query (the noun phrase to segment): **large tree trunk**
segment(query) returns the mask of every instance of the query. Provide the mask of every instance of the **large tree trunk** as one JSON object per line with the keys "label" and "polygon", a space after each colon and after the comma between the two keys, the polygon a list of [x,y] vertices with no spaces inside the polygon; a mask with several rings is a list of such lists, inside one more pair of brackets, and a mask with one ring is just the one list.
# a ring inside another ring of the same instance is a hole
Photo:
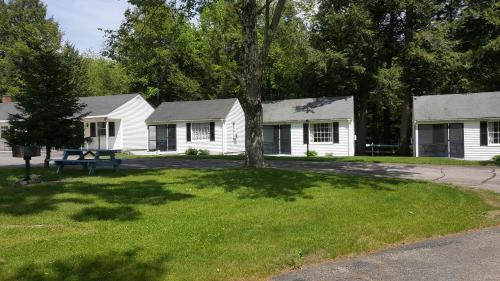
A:
{"label": "large tree trunk", "polygon": [[[411,109],[413,93],[409,90],[404,93],[401,113],[400,134],[400,154],[406,156],[410,156],[410,142],[411,136],[412,108]],[[416,31],[416,23],[415,19],[416,17],[414,5],[410,5],[406,10],[404,30],[404,41],[407,48],[413,40],[414,34]],[[404,62],[404,58],[402,61]]]}
{"label": "large tree trunk", "polygon": [[357,110],[356,115],[357,119],[356,130],[357,131],[356,136],[356,155],[366,155],[367,129],[367,120],[368,98],[363,96],[357,96]]}
{"label": "large tree trunk", "polygon": [[50,146],[46,146],[46,156],[44,160],[44,168],[49,168],[49,164],[51,156],[51,148]]}
{"label": "large tree trunk", "polygon": [[256,103],[251,101],[246,101],[247,105],[245,107],[245,115],[246,121],[245,134],[246,158],[245,164],[247,167],[260,168],[264,166],[263,144],[262,125],[262,107],[260,102]]}
{"label": "large tree trunk", "polygon": [[412,110],[411,106],[412,100],[412,95],[409,93],[405,93],[403,100],[402,112],[401,113],[400,136],[400,155],[410,156],[410,142],[412,130],[411,129]]}
{"label": "large tree trunk", "polygon": [[242,96],[241,101],[246,120],[245,136],[246,156],[246,166],[259,168],[264,166],[263,147],[262,122],[263,122],[262,113],[261,95],[262,87],[262,62],[258,47],[257,26],[257,22],[258,8],[255,0],[246,1],[241,11],[241,19],[243,27],[243,44],[244,48],[243,63],[243,68],[241,80],[242,88]]}

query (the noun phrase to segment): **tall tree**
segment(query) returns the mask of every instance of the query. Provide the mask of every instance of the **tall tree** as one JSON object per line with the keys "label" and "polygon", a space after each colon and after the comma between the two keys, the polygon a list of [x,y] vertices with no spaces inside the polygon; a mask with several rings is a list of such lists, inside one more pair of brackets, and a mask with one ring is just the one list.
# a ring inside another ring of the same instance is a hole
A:
{"label": "tall tree", "polygon": [[14,70],[10,73],[15,79],[11,82],[18,92],[15,96],[19,113],[11,116],[9,121],[11,126],[7,136],[7,141],[12,145],[33,145],[44,146],[46,150],[45,167],[48,165],[52,148],[73,147],[82,145],[83,139],[83,126],[81,120],[84,115],[82,111],[85,106],[78,102],[78,97],[87,94],[86,74],[82,59],[76,50],[70,45],[61,46],[61,34],[56,23],[46,17],[46,7],[38,0],[15,0],[7,3],[7,9],[9,24],[12,28],[8,38],[12,44],[7,48],[7,58]]}
{"label": "tall tree", "polygon": [[14,96],[21,91],[19,87],[22,83],[19,70],[14,64],[14,57],[24,49],[34,49],[40,46],[51,47],[55,48],[60,45],[61,35],[58,29],[57,23],[52,19],[46,19],[46,7],[39,0],[13,0],[5,2],[0,0],[0,12],[2,16],[0,18],[0,50],[2,54],[0,56],[0,94],[10,93]]}
{"label": "tall tree", "polygon": [[84,112],[85,105],[80,103],[78,97],[86,95],[87,87],[82,58],[72,46],[66,45],[61,49],[43,49],[35,51],[26,50],[26,53],[21,53],[16,65],[20,71],[23,84],[20,88],[21,92],[16,96],[18,109],[20,113],[12,115],[9,120],[10,125],[7,141],[12,145],[35,145],[45,147],[46,155],[44,163],[48,168],[52,148],[77,148],[81,146],[84,140],[82,119],[86,116]]}
{"label": "tall tree", "polygon": [[140,92],[153,103],[164,101],[197,99],[204,98],[206,93],[200,83],[204,75],[201,58],[202,54],[198,53],[199,40],[195,30],[184,13],[162,0],[131,0],[130,3],[135,5],[125,12],[125,18],[119,29],[115,31],[107,31],[108,48],[105,50],[104,54],[122,64],[131,76],[131,90]]}
{"label": "tall tree", "polygon": [[[241,63],[241,72],[238,74],[241,86],[242,93],[240,99],[245,115],[245,124],[246,166],[258,168],[263,167],[264,163],[263,150],[263,133],[262,129],[263,121],[262,96],[263,84],[263,70],[268,58],[268,54],[283,11],[285,6],[285,0],[278,0],[274,8],[271,6],[272,0],[265,0],[264,6],[259,6],[257,0],[240,0],[237,5],[239,15],[243,29],[243,55]],[[263,14],[264,20],[264,37],[261,45],[259,44],[258,37],[258,17]]]}
{"label": "tall tree", "polygon": [[[108,46],[107,55],[123,63],[127,68],[134,69],[138,82],[145,78],[146,92],[166,97],[157,100],[188,99],[202,98],[203,88],[199,82],[208,76],[203,71],[207,69],[199,58],[204,55],[196,52],[199,41],[186,15],[202,11],[205,6],[218,1],[183,1],[186,13],[180,12],[176,1],[152,0],[128,0],[135,7],[125,13],[126,19],[118,31],[108,31]],[[240,25],[242,51],[238,59],[238,64],[233,75],[239,83],[240,99],[246,118],[246,167],[263,167],[262,106],[263,74],[273,40],[285,6],[285,0],[266,0],[262,2],[253,0],[228,1],[233,16],[237,16]],[[259,30],[262,30],[262,40],[259,42]],[[146,63],[133,64],[141,60]]]}
{"label": "tall tree", "polygon": [[366,3],[352,3],[348,1],[322,1],[314,27],[313,44],[322,54],[326,63],[323,73],[318,79],[318,83],[325,94],[340,93],[336,95],[351,95],[355,97],[356,126],[357,140],[356,144],[357,152],[363,154],[365,150],[367,137],[368,107],[370,95],[376,86],[376,75],[378,70],[382,65],[379,55],[382,43],[376,31],[376,23],[373,14]]}
{"label": "tall tree", "polygon": [[89,94],[93,96],[111,95],[127,93],[129,92],[130,78],[121,64],[115,61],[91,54],[84,54],[84,65],[86,69],[86,75],[88,76],[89,88]]}
{"label": "tall tree", "polygon": [[470,69],[467,73],[468,78],[471,82],[470,86],[472,91],[494,91],[500,89],[500,69],[499,65],[500,59],[500,5],[499,1],[493,0],[483,0],[479,1],[471,0],[463,0],[463,4],[460,8],[461,13],[453,23],[452,30],[454,34],[454,38],[458,41],[458,50],[468,56]]}

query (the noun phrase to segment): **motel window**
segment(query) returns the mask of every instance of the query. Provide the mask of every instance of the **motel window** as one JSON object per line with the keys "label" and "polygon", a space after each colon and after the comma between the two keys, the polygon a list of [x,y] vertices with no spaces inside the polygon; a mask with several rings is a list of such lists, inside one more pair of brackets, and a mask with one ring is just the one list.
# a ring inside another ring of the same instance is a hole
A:
{"label": "motel window", "polygon": [[500,122],[488,122],[488,140],[489,144],[500,144]]}
{"label": "motel window", "polygon": [[210,123],[208,122],[206,123],[192,123],[191,126],[191,140],[194,141],[209,141],[210,139]]}
{"label": "motel window", "polygon": [[0,138],[2,138],[2,137],[8,129],[10,127],[6,126],[0,126]]}
{"label": "motel window", "polygon": [[108,125],[109,133],[109,137],[114,137],[115,135],[115,122],[109,122]]}
{"label": "motel window", "polygon": [[101,136],[106,136],[106,123],[104,122],[98,122],[98,135]]}
{"label": "motel window", "polygon": [[96,137],[96,123],[90,123],[90,137]]}
{"label": "motel window", "polygon": [[315,143],[339,143],[339,126],[337,122],[333,123],[320,123],[312,124],[312,141]]}
{"label": "motel window", "polygon": [[313,124],[313,142],[319,143],[320,142],[331,142],[332,140],[332,124],[330,123],[316,123],[318,124]]}

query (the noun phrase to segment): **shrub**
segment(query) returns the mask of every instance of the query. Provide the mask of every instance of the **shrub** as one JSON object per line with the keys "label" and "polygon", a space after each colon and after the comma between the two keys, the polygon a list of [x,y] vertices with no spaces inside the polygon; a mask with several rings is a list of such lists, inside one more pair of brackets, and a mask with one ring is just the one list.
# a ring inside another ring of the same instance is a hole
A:
{"label": "shrub", "polygon": [[309,150],[309,151],[305,153],[307,157],[314,157],[318,156],[318,153],[317,152],[313,150]]}
{"label": "shrub", "polygon": [[328,157],[334,157],[334,154],[332,153],[326,153],[325,156]]}
{"label": "shrub", "polygon": [[203,156],[210,155],[210,151],[206,149],[199,149],[198,151],[198,155],[201,156]]}
{"label": "shrub", "polygon": [[190,148],[192,147],[188,148],[185,152],[185,155],[190,155],[194,156],[198,155],[198,150],[194,148]]}
{"label": "shrub", "polygon": [[497,155],[493,157],[492,160],[493,162],[500,166],[500,155]]}

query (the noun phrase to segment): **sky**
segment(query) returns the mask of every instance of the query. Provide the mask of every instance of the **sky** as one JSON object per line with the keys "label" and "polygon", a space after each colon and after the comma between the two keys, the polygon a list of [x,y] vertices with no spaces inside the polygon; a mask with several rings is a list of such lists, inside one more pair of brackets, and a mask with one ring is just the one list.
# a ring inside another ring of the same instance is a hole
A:
{"label": "sky", "polygon": [[64,34],[64,39],[72,43],[82,52],[91,51],[97,54],[102,50],[104,42],[103,32],[97,29],[102,28],[103,30],[110,29],[117,29],[122,21],[124,12],[129,5],[127,0],[42,0],[47,6],[48,16],[54,18],[59,24],[60,28]]}

